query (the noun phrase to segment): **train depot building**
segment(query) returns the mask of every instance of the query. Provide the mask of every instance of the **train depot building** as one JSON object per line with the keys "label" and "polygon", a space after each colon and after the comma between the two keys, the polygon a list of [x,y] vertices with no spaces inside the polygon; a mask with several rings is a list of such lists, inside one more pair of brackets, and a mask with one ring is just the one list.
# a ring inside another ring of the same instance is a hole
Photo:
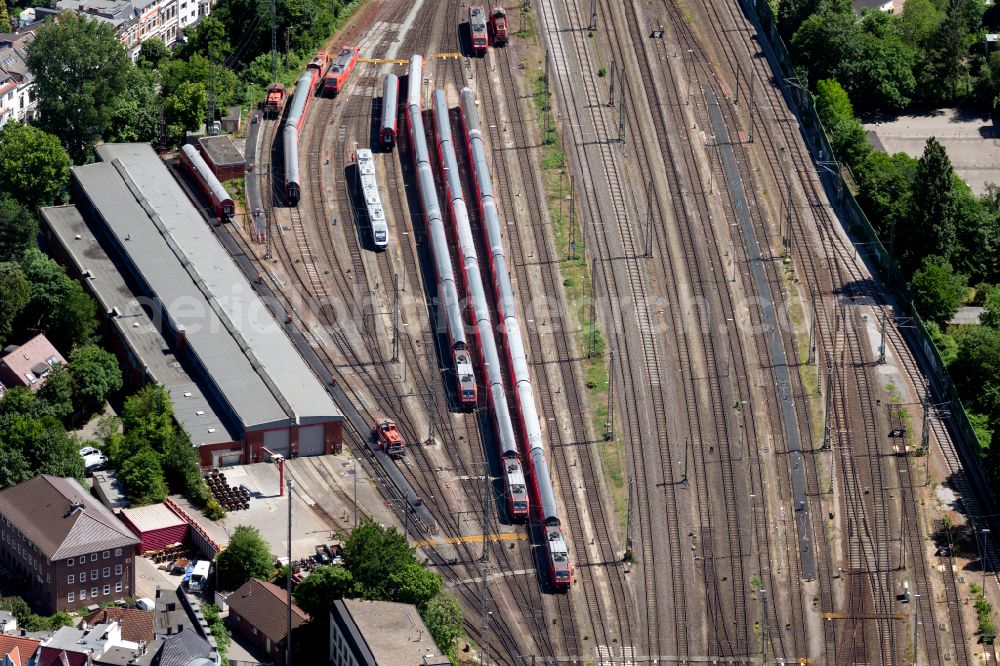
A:
{"label": "train depot building", "polygon": [[96,148],[101,162],[73,168],[71,188],[76,205],[43,208],[44,231],[53,251],[83,281],[104,314],[104,331],[123,362],[123,373],[131,385],[158,382],[171,395],[175,418],[199,449],[203,467],[264,461],[268,452],[289,456],[330,454],[341,449],[343,417],[324,386],[293,345],[283,327],[237,267],[212,230],[149,144],[106,144]]}

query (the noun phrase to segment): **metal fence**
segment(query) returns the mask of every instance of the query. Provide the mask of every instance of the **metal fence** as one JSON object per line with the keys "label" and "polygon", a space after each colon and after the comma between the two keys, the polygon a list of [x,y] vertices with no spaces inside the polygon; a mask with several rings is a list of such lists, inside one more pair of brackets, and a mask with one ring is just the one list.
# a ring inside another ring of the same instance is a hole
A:
{"label": "metal fence", "polygon": [[[926,327],[916,311],[904,275],[882,243],[844,178],[842,168],[835,171],[823,171],[819,174],[831,199],[836,202],[841,218],[851,234],[862,239],[874,259],[881,279],[895,296],[903,317],[912,318],[913,324],[902,329],[902,333],[913,349],[918,361],[927,373],[932,393],[949,403],[950,416],[946,421],[964,463],[966,473],[977,489],[980,498],[992,505],[995,498],[982,464],[982,447],[943,360]],[[767,41],[774,73],[786,83],[785,89],[793,110],[799,119],[811,155],[820,162],[827,156],[831,161],[835,158],[829,138],[815,110],[813,99],[804,82],[799,80],[787,48],[779,34],[772,8],[767,0],[740,0],[744,12],[757,22],[760,29],[759,36]]]}

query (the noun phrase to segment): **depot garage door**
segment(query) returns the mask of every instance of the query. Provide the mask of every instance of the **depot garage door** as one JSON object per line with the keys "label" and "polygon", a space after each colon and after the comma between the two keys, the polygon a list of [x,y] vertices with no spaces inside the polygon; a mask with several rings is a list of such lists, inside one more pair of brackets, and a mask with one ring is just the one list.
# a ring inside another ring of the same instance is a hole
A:
{"label": "depot garage door", "polygon": [[299,456],[311,456],[322,455],[324,452],[324,426],[321,424],[311,426],[301,427],[298,432],[299,452]]}
{"label": "depot garage door", "polygon": [[269,431],[264,433],[264,446],[274,453],[288,457],[290,448],[290,435],[289,430],[285,429]]}

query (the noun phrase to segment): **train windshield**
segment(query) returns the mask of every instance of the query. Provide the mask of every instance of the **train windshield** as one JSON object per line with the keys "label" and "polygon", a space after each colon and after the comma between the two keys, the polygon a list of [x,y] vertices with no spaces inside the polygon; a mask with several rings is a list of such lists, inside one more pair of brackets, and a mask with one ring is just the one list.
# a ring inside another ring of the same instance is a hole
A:
{"label": "train windshield", "polygon": [[387,233],[383,230],[376,230],[374,233],[374,239],[377,244],[385,244],[387,241]]}

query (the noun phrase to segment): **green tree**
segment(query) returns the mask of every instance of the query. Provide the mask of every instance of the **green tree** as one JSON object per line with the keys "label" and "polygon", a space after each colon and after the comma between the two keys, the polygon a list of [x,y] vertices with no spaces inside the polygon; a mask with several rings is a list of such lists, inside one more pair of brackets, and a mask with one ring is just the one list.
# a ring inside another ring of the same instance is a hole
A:
{"label": "green tree", "polygon": [[944,147],[932,136],[927,141],[924,152],[918,163],[911,199],[911,209],[906,226],[897,230],[897,237],[904,242],[904,263],[911,267],[918,266],[925,257],[933,253],[950,259],[955,250],[957,229],[957,196],[953,185],[954,173]]}
{"label": "green tree", "polygon": [[[915,181],[918,161],[901,152],[890,155],[880,151],[871,151],[854,172],[859,188],[859,201],[887,247],[895,241],[893,229],[902,229],[905,225],[911,206],[910,202],[912,186]],[[894,258],[900,254],[893,248]]]}
{"label": "green tree", "polygon": [[85,344],[92,339],[96,330],[96,305],[80,284],[67,276],[63,268],[36,248],[31,248],[21,256],[21,268],[31,287],[31,301],[24,309],[17,325],[21,330],[44,331],[52,343],[59,349],[68,349],[77,344]]}
{"label": "green tree", "polygon": [[14,26],[10,18],[7,7],[6,0],[0,0],[0,32],[6,32],[11,30]]}
{"label": "green tree", "polygon": [[167,490],[159,454],[147,448],[126,459],[120,469],[120,476],[126,487],[130,499],[134,504],[143,505],[161,502],[167,497]]}
{"label": "green tree", "polygon": [[8,342],[13,331],[14,323],[31,301],[31,286],[18,264],[13,262],[0,262],[0,348]]}
{"label": "green tree", "polygon": [[173,409],[169,395],[163,387],[156,385],[147,385],[126,399],[121,415],[126,444],[124,451],[126,456],[136,449],[148,446],[158,453],[165,453],[176,433],[173,418]]}
{"label": "green tree", "polygon": [[0,443],[20,453],[28,463],[28,467],[36,474],[46,474],[83,478],[83,462],[74,443],[58,420],[50,416],[44,416],[37,418],[21,415],[5,416]]}
{"label": "green tree", "polygon": [[0,190],[6,191],[18,201],[28,206],[48,205],[60,199],[69,177],[70,159],[57,137],[38,128],[16,122],[8,122],[0,131]]}
{"label": "green tree", "polygon": [[370,520],[364,520],[352,532],[344,546],[342,553],[344,564],[364,591],[364,597],[372,599],[388,599],[390,591],[389,579],[393,572],[398,571],[415,561],[413,552],[404,536],[393,527],[386,528]]}
{"label": "green tree", "polygon": [[204,123],[207,111],[207,92],[204,84],[197,82],[184,81],[177,86],[173,93],[166,97],[164,104],[164,116],[169,125],[189,131],[195,131]]}
{"label": "green tree", "polygon": [[[111,125],[106,138],[111,142],[144,142],[153,141],[157,136],[159,125],[159,100],[156,89],[155,76],[150,72],[136,68],[128,68],[129,81],[123,93],[115,99],[111,109]],[[144,44],[155,42],[159,40],[147,40]]]}
{"label": "green tree", "polygon": [[986,326],[972,326],[960,337],[957,357],[948,369],[967,407],[973,411],[988,415],[1000,414],[1000,330]]}
{"label": "green tree", "polygon": [[295,587],[294,594],[295,602],[313,618],[327,618],[335,600],[343,598],[351,593],[354,585],[354,578],[347,569],[339,566],[322,566],[315,569]]}
{"label": "green tree", "polygon": [[898,21],[893,15],[882,12],[867,12],[862,22],[863,32],[857,36],[860,59],[843,62],[838,69],[838,77],[848,88],[852,99],[857,101],[859,107],[868,110],[874,109],[897,110],[908,106],[916,89],[914,70],[917,60],[917,52],[905,43],[899,33]]}
{"label": "green tree", "polygon": [[778,30],[785,41],[789,41],[805,20],[818,11],[823,4],[823,0],[783,0],[778,4],[777,19]]}
{"label": "green tree", "polygon": [[790,44],[790,51],[797,64],[808,69],[810,80],[817,80],[835,78],[845,84],[841,67],[843,63],[860,61],[861,55],[859,47],[861,25],[853,13],[824,12],[811,15],[804,21],[795,33]]}
{"label": "green tree", "polygon": [[834,78],[817,81],[816,109],[821,121],[830,133],[833,150],[842,161],[853,167],[860,163],[871,151],[864,128],[855,116],[849,97],[841,85]]}
{"label": "green tree", "polygon": [[390,573],[386,582],[385,590],[389,599],[397,602],[408,603],[421,607],[441,591],[443,585],[443,581],[440,575],[425,568],[415,562],[406,564]]}
{"label": "green tree", "polygon": [[256,528],[245,526],[238,526],[230,537],[229,544],[217,557],[217,573],[220,585],[224,589],[235,589],[251,578],[267,580],[273,568],[273,558],[268,545],[263,539]]}
{"label": "green tree", "polygon": [[159,67],[162,61],[169,59],[171,55],[171,51],[160,38],[151,38],[143,41],[141,45],[138,60],[139,64],[155,69]]}
{"label": "green tree", "polygon": [[951,259],[956,271],[968,275],[972,284],[993,278],[996,273],[998,245],[1000,241],[1000,218],[992,214],[986,199],[977,198],[966,183],[956,174],[953,180],[953,188],[956,194],[956,246]]}
{"label": "green tree", "polygon": [[121,371],[116,357],[109,352],[95,345],[84,345],[73,349],[70,354],[68,367],[72,380],[74,400],[77,407],[88,414],[100,411],[109,395],[121,389],[123,381]]}
{"label": "green tree", "polygon": [[931,103],[940,104],[951,102],[957,98],[961,84],[965,81],[968,75],[969,33],[969,20],[970,2],[966,0],[953,0],[949,4],[945,17],[933,33],[928,43],[925,57],[920,69],[920,88],[925,99]]}
{"label": "green tree", "polygon": [[134,66],[128,58],[109,23],[97,21],[65,11],[57,21],[46,22],[36,33],[36,38],[28,50],[27,65],[34,75],[41,127],[59,135],[68,151],[77,163],[89,162],[93,145],[111,129],[114,109],[130,80],[129,71]]}
{"label": "green tree", "polygon": [[901,33],[907,44],[913,47],[922,47],[926,45],[930,37],[934,35],[944,18],[944,14],[935,4],[932,0],[906,0],[901,16]]}
{"label": "green tree", "polygon": [[47,377],[45,383],[38,392],[38,398],[46,403],[50,414],[65,424],[73,412],[73,394],[72,379],[68,367],[58,363],[55,368]]}
{"label": "green tree", "polygon": [[445,654],[454,658],[456,641],[463,635],[462,622],[462,611],[457,601],[449,595],[440,593],[428,602],[421,612],[422,619],[430,632],[437,646]]}
{"label": "green tree", "polygon": [[6,488],[15,485],[32,477],[33,475],[29,463],[23,454],[17,449],[5,445],[0,447],[0,489]]}
{"label": "green tree", "polygon": [[948,261],[942,257],[932,255],[925,258],[920,269],[914,272],[909,284],[909,289],[913,297],[917,310],[921,316],[940,325],[946,324],[954,315],[958,307],[962,304],[967,288],[967,276],[956,274]]}
{"label": "green tree", "polygon": [[985,311],[980,318],[980,323],[984,326],[988,326],[996,329],[1000,329],[1000,286],[994,286],[989,289],[984,302]]}
{"label": "green tree", "polygon": [[186,496],[199,508],[206,506],[211,496],[210,491],[201,474],[199,454],[185,433],[175,428],[174,434],[166,444],[163,457],[163,465],[168,481],[173,487]]}
{"label": "green tree", "polygon": [[0,193],[0,261],[10,261],[18,259],[25,250],[36,246],[39,231],[37,221],[33,212],[6,193]]}

